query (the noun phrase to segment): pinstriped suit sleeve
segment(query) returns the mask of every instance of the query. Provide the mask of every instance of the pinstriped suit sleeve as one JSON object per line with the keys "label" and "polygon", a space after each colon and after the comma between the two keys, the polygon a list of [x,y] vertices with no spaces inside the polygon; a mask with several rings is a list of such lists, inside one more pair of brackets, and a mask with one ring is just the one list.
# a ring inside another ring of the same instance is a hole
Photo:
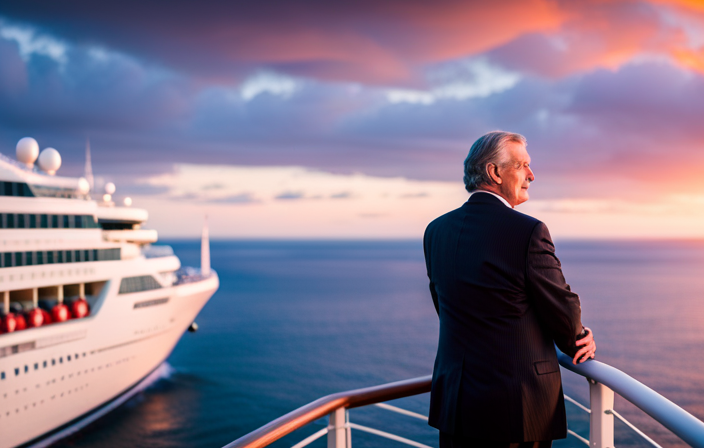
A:
{"label": "pinstriped suit sleeve", "polygon": [[528,295],[536,307],[541,324],[547,329],[560,350],[571,357],[575,355],[577,349],[575,342],[582,332],[583,328],[581,321],[581,309],[579,296],[572,292],[563,275],[560,262],[555,254],[555,248],[546,225],[539,221],[535,226],[530,239],[526,263],[526,278]]}

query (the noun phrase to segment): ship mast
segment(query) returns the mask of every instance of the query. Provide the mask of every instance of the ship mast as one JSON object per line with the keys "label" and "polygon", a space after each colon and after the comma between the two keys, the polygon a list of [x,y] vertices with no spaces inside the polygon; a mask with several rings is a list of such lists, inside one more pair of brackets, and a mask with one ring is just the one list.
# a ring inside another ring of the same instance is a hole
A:
{"label": "ship mast", "polygon": [[85,171],[84,178],[88,181],[90,188],[91,193],[94,189],[94,179],[93,175],[91,159],[90,146],[89,137],[86,140],[86,146],[85,167]]}

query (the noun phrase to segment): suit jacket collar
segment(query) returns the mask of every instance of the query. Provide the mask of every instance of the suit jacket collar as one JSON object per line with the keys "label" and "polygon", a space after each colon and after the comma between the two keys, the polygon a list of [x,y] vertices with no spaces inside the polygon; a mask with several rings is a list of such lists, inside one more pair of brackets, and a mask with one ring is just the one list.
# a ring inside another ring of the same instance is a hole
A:
{"label": "suit jacket collar", "polygon": [[476,203],[494,205],[499,205],[503,207],[508,207],[502,201],[493,195],[488,193],[482,192],[474,192],[470,197],[465,204]]}

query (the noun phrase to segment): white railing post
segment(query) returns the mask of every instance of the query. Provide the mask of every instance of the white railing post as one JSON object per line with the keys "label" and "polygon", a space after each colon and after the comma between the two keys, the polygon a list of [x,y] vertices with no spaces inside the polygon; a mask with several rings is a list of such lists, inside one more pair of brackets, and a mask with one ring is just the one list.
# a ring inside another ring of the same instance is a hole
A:
{"label": "white railing post", "polygon": [[614,392],[607,387],[591,379],[588,379],[590,390],[590,406],[591,410],[590,419],[590,435],[589,440],[591,448],[614,448],[614,417],[612,413],[614,402]]}
{"label": "white railing post", "polygon": [[351,448],[351,437],[350,428],[347,421],[348,417],[347,408],[339,408],[330,414],[330,423],[328,427],[327,448]]}

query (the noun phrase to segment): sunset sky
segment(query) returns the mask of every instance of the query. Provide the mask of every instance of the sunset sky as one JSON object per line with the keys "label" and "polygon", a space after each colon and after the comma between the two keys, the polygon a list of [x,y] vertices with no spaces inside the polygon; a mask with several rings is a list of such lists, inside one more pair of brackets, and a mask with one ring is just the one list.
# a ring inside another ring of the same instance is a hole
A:
{"label": "sunset sky", "polygon": [[149,226],[166,236],[196,236],[207,212],[214,237],[339,238],[419,238],[430,219],[461,205],[467,196],[462,184],[462,162],[472,142],[485,132],[501,129],[525,134],[536,178],[530,200],[518,209],[545,221],[556,238],[629,237],[645,238],[704,237],[704,1],[554,1],[528,0],[495,2],[394,0],[241,2],[207,1],[38,2],[29,0],[0,6],[0,152],[13,158],[16,141],[28,135],[60,151],[65,162],[58,175],[82,175],[86,140],[90,140],[97,183],[116,182],[116,197],[132,196],[135,206],[150,210]]}

